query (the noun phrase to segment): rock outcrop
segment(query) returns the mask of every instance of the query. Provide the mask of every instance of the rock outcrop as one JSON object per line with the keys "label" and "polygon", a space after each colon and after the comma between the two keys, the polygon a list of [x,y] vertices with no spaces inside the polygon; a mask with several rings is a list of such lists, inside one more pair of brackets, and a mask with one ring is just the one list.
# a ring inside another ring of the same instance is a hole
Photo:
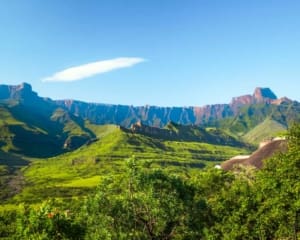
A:
{"label": "rock outcrop", "polygon": [[259,169],[263,167],[263,161],[273,156],[277,153],[281,152],[285,152],[287,149],[287,143],[285,139],[279,138],[273,138],[275,139],[268,140],[261,143],[259,148],[249,156],[236,156],[226,161],[221,164],[221,168],[225,170],[232,170],[237,168],[242,165],[243,166],[251,166]]}

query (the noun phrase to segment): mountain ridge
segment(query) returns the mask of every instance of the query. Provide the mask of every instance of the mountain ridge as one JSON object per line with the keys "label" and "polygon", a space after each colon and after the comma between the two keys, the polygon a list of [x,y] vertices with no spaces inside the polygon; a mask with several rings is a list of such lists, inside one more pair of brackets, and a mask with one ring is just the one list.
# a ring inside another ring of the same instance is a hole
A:
{"label": "mountain ridge", "polygon": [[[244,95],[232,98],[231,103],[206,105],[203,106],[177,107],[141,106],[117,105],[112,104],[90,103],[74,100],[56,100],[57,104],[63,107],[75,114],[91,121],[97,124],[106,124],[110,123],[120,125],[128,128],[137,122],[141,122],[146,125],[157,127],[163,127],[170,122],[173,122],[185,125],[199,125],[208,126],[223,125],[222,121],[226,119],[232,119],[232,121],[239,116],[241,109],[256,106],[262,105],[268,108],[272,108],[272,111],[282,113],[282,119],[286,117],[284,112],[282,110],[285,106],[289,105],[290,108],[296,108],[296,113],[300,112],[300,106],[299,102],[290,99],[286,97],[279,98],[274,94],[270,88],[256,88],[252,95]],[[298,116],[290,118],[287,115],[287,120],[281,123],[287,127],[289,126],[290,120],[299,119]],[[264,117],[268,117],[266,114]]]}
{"label": "mountain ridge", "polygon": [[165,140],[174,141],[197,142],[203,142],[211,144],[232,146],[247,147],[244,143],[231,136],[225,132],[220,129],[206,129],[199,126],[193,125],[183,125],[177,124],[173,122],[170,122],[162,128],[155,127],[142,124],[140,121],[136,123],[131,125],[130,129],[124,128],[124,131],[135,134],[140,134],[154,138]]}
{"label": "mountain ridge", "polygon": [[[27,107],[43,112],[47,108],[54,112],[54,109],[60,108],[72,115],[83,120],[88,120],[92,123],[97,124],[115,124],[127,128],[138,122],[148,126],[162,128],[170,122],[177,123],[183,125],[195,125],[205,127],[215,127],[222,128],[240,137],[244,135],[267,118],[279,123],[283,128],[287,128],[292,122],[300,120],[300,103],[292,100],[286,97],[278,98],[270,88],[256,88],[252,94],[233,97],[230,103],[206,105],[201,107],[197,106],[185,107],[176,107],[142,106],[120,105],[97,103],[90,103],[74,100],[52,100],[48,98],[39,97],[37,93],[33,91],[31,86],[25,82],[17,86],[0,85],[0,101],[16,101]],[[273,135],[272,131],[269,135]]]}
{"label": "mountain ridge", "polygon": [[65,99],[51,100],[51,98],[45,97],[39,97],[37,92],[33,91],[32,86],[28,83],[24,82],[17,85],[12,85],[0,84],[0,100],[11,99],[19,99],[26,100],[30,98],[39,98],[46,99],[50,100],[54,102],[64,102],[65,106],[69,107],[74,103],[84,103],[93,105],[116,106],[125,106],[138,107],[136,108],[142,107],[147,108],[151,107],[162,108],[204,108],[210,106],[218,106],[229,105],[242,104],[265,103],[269,103],[273,104],[277,100],[283,99],[287,101],[293,101],[285,97],[283,97],[278,99],[274,92],[270,88],[266,87],[256,87],[253,94],[249,94],[233,97],[230,103],[212,104],[208,104],[201,106],[167,106],[145,105],[137,105],[137,106],[122,104],[117,104],[101,103],[82,101],[74,99]]}

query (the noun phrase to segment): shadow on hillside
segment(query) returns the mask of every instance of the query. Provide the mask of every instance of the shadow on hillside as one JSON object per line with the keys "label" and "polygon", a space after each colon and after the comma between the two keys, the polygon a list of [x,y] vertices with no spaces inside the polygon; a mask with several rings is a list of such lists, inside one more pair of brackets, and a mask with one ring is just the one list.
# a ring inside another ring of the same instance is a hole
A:
{"label": "shadow on hillside", "polygon": [[14,168],[26,166],[29,164],[29,161],[21,157],[15,155],[7,154],[9,153],[0,152],[0,165],[5,165],[10,167],[14,167]]}

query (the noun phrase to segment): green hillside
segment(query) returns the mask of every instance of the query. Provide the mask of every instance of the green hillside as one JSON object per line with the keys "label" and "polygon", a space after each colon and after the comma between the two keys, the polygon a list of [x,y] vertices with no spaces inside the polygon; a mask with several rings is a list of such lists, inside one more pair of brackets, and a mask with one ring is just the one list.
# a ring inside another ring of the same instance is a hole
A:
{"label": "green hillside", "polygon": [[[190,239],[299,239],[300,235],[299,220],[300,213],[299,190],[300,151],[299,147],[300,135],[300,125],[290,128],[287,134],[288,147],[286,152],[274,156],[265,160],[263,168],[258,170],[246,167],[236,171],[229,172],[213,168],[207,168],[194,174],[190,171],[182,171],[158,167],[133,157],[125,161],[111,160],[112,169],[103,164],[98,170],[102,174],[85,177],[90,171],[86,171],[88,163],[75,163],[63,158],[56,158],[34,163],[25,171],[26,187],[22,194],[14,199],[20,201],[25,200],[28,204],[22,204],[18,205],[8,204],[0,206],[0,238],[7,239]],[[125,137],[118,127],[109,126],[99,129],[104,142],[107,137],[114,137],[117,143],[122,144]],[[81,178],[67,179],[73,173],[82,174]],[[90,162],[90,169],[95,168],[95,163]],[[88,146],[98,145],[97,141]],[[114,146],[106,146],[118,150]],[[63,157],[71,157],[70,153]],[[34,176],[34,170],[39,174]]]}
{"label": "green hillside", "polygon": [[241,108],[238,115],[232,119],[227,119],[222,122],[223,127],[227,128],[232,132],[239,136],[243,136],[244,135],[249,131],[262,122],[273,113],[273,109],[277,107],[273,105],[259,104],[255,104],[257,105],[248,105],[241,107]]}
{"label": "green hillside", "polygon": [[171,122],[165,126],[165,129],[172,131],[172,138],[169,138],[174,140],[191,141],[204,142],[212,144],[222,145],[245,147],[245,144],[226,132],[219,128],[204,128],[199,126],[193,125],[182,125]]}
{"label": "green hillside", "polygon": [[121,174],[124,170],[124,164],[125,160],[133,156],[137,161],[159,167],[167,168],[171,171],[184,171],[184,169],[190,169],[190,171],[218,163],[235,155],[244,154],[248,151],[246,150],[234,147],[196,142],[185,142],[162,140],[148,137],[141,134],[133,134],[117,126],[111,125],[98,126],[92,125],[88,125],[91,130],[96,134],[96,138],[91,142],[74,151],[45,160],[34,161],[29,167],[24,170],[24,174],[26,183],[24,190],[21,194],[15,197],[15,201],[37,201],[51,196],[64,197],[68,197],[85,194],[98,184],[102,176],[111,176]]}
{"label": "green hillside", "polygon": [[209,126],[215,127],[216,126],[236,136],[241,139],[245,140],[251,144],[257,144],[261,140],[268,137],[273,136],[278,133],[285,130],[295,122],[299,121],[300,117],[300,104],[297,102],[289,102],[277,105],[273,104],[259,104],[245,105],[240,108],[237,116],[228,118],[218,121],[212,122]]}
{"label": "green hillside", "polygon": [[[163,128],[144,125],[140,121],[135,124],[130,111],[138,111],[138,108],[129,107],[78,103],[74,105],[72,101],[62,101],[60,105],[50,99],[42,98],[32,91],[28,84],[13,87],[3,86],[0,94],[0,239],[268,239],[299,239],[300,229],[298,225],[300,213],[299,194],[299,147],[300,125],[290,128],[293,121],[300,119],[300,104],[287,99],[271,103],[267,101],[238,105],[221,105],[204,108],[200,112],[210,123],[202,126],[193,124],[196,118],[183,108],[166,109],[154,107],[148,115],[155,122],[159,120],[157,113],[162,114],[164,121],[173,117],[185,125],[170,122]],[[287,136],[288,146],[287,152],[265,160],[263,168],[256,170],[246,167],[237,172],[229,172],[214,168],[214,165],[237,155],[251,153],[250,144],[257,144],[260,140],[286,130],[290,127]],[[92,124],[91,116],[107,119],[104,123],[126,122],[126,126],[132,125],[131,129],[111,124],[101,125]]]}
{"label": "green hillside", "polygon": [[0,202],[11,197],[20,192],[23,186],[23,176],[21,172],[20,173],[20,169],[28,165],[29,164],[29,160],[21,156],[4,152],[0,150]]}
{"label": "green hillside", "polygon": [[45,107],[38,111],[36,109],[30,108],[14,100],[13,104],[10,102],[0,103],[0,147],[3,151],[16,153],[31,157],[48,157],[57,155],[66,151],[76,149],[85,143],[90,139],[94,137],[93,133],[89,130],[84,128],[84,122],[62,109],[54,107],[45,103]]}
{"label": "green hillside", "polygon": [[243,136],[243,138],[245,141],[258,144],[258,143],[267,138],[275,137],[279,134],[285,131],[286,131],[286,127],[278,122],[271,119],[266,119],[266,120],[256,126]]}
{"label": "green hillside", "polygon": [[[205,129],[198,126],[185,126],[169,122],[165,129],[156,128],[145,126],[147,128],[158,132],[158,134],[150,134],[142,131],[137,132],[114,125],[94,125],[45,100],[38,99],[37,105],[27,106],[16,100],[2,101],[0,105],[0,150],[3,156],[0,160],[2,179],[1,185],[3,188],[1,198],[6,199],[22,190],[24,183],[26,183],[24,191],[16,196],[17,201],[38,201],[50,196],[74,196],[84,194],[99,183],[100,177],[109,174],[120,174],[124,166],[124,160],[134,156],[139,161],[159,167],[167,168],[171,171],[178,171],[198,169],[215,164],[236,155],[246,152],[246,146],[221,130],[214,128]],[[23,163],[13,168],[15,159],[19,159]],[[28,165],[21,173],[19,168]],[[17,186],[18,190],[11,190]]]}

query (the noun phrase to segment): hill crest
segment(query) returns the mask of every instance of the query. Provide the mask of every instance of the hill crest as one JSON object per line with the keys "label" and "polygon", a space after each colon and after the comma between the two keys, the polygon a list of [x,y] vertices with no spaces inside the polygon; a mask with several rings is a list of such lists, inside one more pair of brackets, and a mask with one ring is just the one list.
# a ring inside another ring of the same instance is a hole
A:
{"label": "hill crest", "polygon": [[196,142],[204,142],[212,144],[234,146],[245,147],[245,144],[221,130],[212,128],[208,129],[203,128],[199,126],[193,125],[183,125],[172,122],[170,122],[162,128],[155,127],[146,125],[139,121],[136,123],[131,125],[130,129],[123,129],[127,132],[135,133],[136,134],[140,134],[154,138],[165,140],[177,141]]}

